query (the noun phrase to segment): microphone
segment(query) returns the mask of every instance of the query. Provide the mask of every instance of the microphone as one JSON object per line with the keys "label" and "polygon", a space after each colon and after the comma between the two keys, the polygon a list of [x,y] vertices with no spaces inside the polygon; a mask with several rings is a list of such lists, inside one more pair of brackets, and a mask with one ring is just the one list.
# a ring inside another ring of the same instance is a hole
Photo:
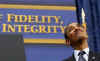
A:
{"label": "microphone", "polygon": [[91,58],[92,60],[93,61],[97,58],[94,56]]}

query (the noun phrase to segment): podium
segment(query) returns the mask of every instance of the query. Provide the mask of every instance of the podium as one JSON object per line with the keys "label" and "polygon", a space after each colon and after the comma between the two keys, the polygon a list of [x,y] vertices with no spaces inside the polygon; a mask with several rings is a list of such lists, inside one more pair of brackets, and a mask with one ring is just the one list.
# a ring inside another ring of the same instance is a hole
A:
{"label": "podium", "polygon": [[0,61],[25,61],[25,57],[24,48],[24,43],[23,38],[21,34],[0,34]]}

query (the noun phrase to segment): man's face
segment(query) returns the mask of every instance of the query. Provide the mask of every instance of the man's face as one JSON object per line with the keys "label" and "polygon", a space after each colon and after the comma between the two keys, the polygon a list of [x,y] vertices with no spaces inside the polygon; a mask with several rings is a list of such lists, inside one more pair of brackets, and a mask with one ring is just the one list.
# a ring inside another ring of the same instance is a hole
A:
{"label": "man's face", "polygon": [[88,38],[88,36],[85,28],[82,26],[76,23],[73,23],[69,25],[67,31],[67,35],[70,40],[71,43],[78,43],[80,39],[81,40],[84,40]]}

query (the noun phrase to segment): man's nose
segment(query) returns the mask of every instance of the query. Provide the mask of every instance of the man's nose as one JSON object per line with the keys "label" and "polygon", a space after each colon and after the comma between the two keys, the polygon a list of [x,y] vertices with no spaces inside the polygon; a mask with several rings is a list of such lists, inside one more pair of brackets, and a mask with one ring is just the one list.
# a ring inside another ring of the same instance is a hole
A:
{"label": "man's nose", "polygon": [[76,32],[80,30],[77,26],[73,31],[74,32]]}
{"label": "man's nose", "polygon": [[75,32],[80,30],[80,28],[76,27],[75,30]]}
{"label": "man's nose", "polygon": [[78,31],[79,29],[80,28],[75,28],[75,31]]}

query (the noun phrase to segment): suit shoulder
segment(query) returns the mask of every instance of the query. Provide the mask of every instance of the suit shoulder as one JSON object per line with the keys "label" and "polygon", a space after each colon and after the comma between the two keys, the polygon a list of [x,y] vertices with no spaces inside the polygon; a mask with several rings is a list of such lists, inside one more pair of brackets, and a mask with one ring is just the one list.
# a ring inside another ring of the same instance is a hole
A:
{"label": "suit shoulder", "polygon": [[71,61],[72,60],[72,56],[69,57],[69,58],[62,60],[65,61]]}
{"label": "suit shoulder", "polygon": [[100,57],[100,52],[96,52],[95,55],[95,56]]}
{"label": "suit shoulder", "polygon": [[91,54],[90,52],[92,59],[95,59],[96,57],[97,61],[100,60],[100,52],[92,52]]}

